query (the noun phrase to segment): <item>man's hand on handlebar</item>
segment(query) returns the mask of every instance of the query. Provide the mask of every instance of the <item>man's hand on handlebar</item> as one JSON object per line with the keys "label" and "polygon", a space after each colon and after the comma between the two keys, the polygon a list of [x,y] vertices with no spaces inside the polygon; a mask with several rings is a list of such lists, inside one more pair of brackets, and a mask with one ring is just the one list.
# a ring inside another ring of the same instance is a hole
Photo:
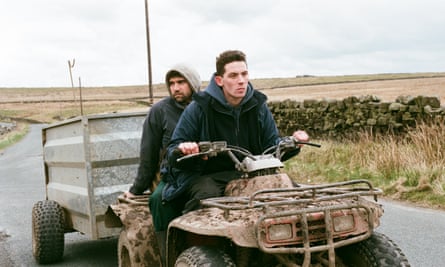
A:
{"label": "man's hand on handlebar", "polygon": [[[184,155],[196,154],[200,152],[200,148],[197,142],[183,142],[178,145],[178,150]],[[205,155],[201,157],[203,160],[207,160],[208,158],[209,157]]]}
{"label": "man's hand on handlebar", "polygon": [[178,145],[178,149],[180,150],[182,154],[186,155],[199,153],[199,145],[195,142],[183,142]]}
{"label": "man's hand on handlebar", "polygon": [[[298,141],[301,142],[308,142],[309,140],[309,136],[305,131],[301,130],[298,130],[294,132],[292,136]],[[299,147],[301,147],[305,144],[298,144]]]}

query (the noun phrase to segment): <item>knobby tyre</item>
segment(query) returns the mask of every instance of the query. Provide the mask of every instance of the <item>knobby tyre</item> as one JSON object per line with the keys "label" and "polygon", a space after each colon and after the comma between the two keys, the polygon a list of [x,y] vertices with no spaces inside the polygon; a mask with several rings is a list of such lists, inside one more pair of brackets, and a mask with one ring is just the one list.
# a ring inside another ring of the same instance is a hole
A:
{"label": "knobby tyre", "polygon": [[411,267],[406,257],[398,246],[390,239],[386,235],[376,232],[374,232],[371,237],[364,241],[341,248],[338,250],[338,254],[347,266],[368,267]]}
{"label": "knobby tyre", "polygon": [[64,239],[65,221],[63,208],[56,202],[51,200],[38,201],[33,207],[32,212],[32,243],[33,255],[36,261],[41,264],[57,262],[62,259],[64,251]]}
{"label": "knobby tyre", "polygon": [[183,251],[176,260],[175,267],[197,267],[201,266],[212,267],[234,267],[236,266],[230,256],[223,251],[215,248],[203,246],[193,246]]}

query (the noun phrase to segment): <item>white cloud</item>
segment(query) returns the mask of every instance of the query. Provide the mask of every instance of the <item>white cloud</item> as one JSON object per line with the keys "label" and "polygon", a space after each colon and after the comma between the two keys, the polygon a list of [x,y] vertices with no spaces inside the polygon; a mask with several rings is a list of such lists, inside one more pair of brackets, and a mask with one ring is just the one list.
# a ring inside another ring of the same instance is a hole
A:
{"label": "white cloud", "polygon": [[[190,0],[149,0],[152,68],[154,83],[163,82],[164,73],[171,66],[179,62],[188,62],[197,68],[204,80],[208,80],[214,69],[214,60],[219,53],[227,49],[240,49],[247,53],[251,77],[287,77],[304,74],[327,75],[360,74],[368,73],[445,71],[443,65],[445,58],[445,39],[443,33],[445,2],[437,0],[343,0],[333,1],[311,0],[281,0],[269,1],[247,0],[206,1]],[[0,55],[0,87],[19,86],[36,87],[45,86],[70,86],[67,60],[77,59],[72,75],[81,77],[83,86],[146,84],[148,80],[144,1],[88,0],[42,0],[38,1],[22,0],[3,3],[0,12],[0,32],[2,36]]]}

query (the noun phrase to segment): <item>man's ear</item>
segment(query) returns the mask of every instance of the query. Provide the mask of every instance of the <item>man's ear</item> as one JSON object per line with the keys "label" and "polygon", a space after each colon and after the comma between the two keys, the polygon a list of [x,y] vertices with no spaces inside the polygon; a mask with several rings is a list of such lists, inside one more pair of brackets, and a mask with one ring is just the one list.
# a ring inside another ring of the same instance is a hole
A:
{"label": "man's ear", "polygon": [[222,78],[222,76],[216,75],[214,78],[217,85],[221,87],[222,87],[223,83]]}

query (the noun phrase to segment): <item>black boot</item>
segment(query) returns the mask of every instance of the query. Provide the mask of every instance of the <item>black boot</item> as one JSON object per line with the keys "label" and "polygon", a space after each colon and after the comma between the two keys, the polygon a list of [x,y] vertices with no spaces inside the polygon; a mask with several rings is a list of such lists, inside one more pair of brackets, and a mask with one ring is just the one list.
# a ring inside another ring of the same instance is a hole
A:
{"label": "black boot", "polygon": [[167,232],[165,231],[157,231],[155,233],[158,244],[159,249],[161,258],[161,262],[162,266],[166,266],[166,242]]}

